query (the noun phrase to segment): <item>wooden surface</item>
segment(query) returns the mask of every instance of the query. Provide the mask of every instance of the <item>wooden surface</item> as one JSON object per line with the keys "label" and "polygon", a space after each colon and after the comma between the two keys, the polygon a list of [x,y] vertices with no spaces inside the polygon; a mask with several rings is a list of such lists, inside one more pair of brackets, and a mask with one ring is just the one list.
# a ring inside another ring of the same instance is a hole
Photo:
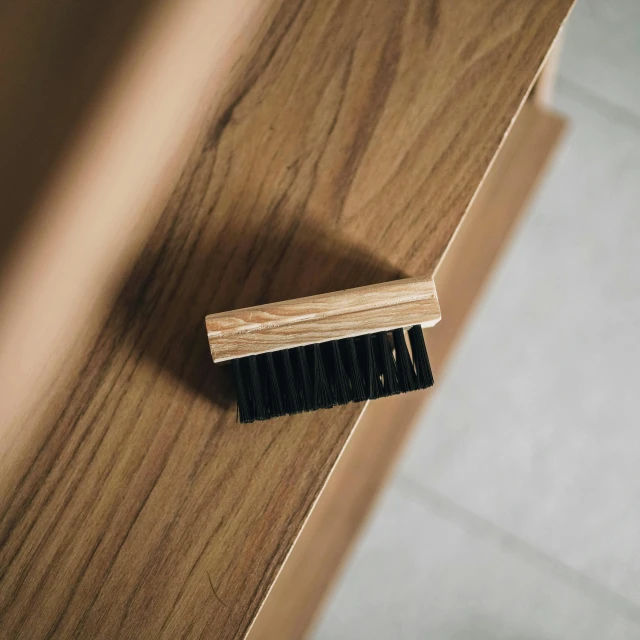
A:
{"label": "wooden surface", "polygon": [[[228,3],[199,0],[117,0],[110,9],[96,7],[95,1],[62,0],[46,4],[39,0],[11,0],[0,8],[0,64],[0,174],[6,185],[0,217],[0,246],[12,238],[10,256],[0,250],[0,423],[6,431],[25,406],[38,404],[50,381],[59,375],[60,359],[91,322],[98,328],[111,302],[105,293],[118,288],[166,203],[201,127],[230,83],[235,87],[231,70],[242,55],[249,56],[265,3],[258,0],[237,0]],[[101,85],[90,100],[87,78],[107,62],[110,40],[124,40]],[[138,24],[117,37],[118,26],[133,20],[129,13],[140,13]],[[85,115],[70,123],[83,100]],[[24,430],[18,425],[16,438]]]}
{"label": "wooden surface", "polygon": [[38,197],[45,182],[100,92],[107,78],[121,59],[140,25],[149,14],[154,0],[115,0],[106,3],[98,0],[85,0],[80,8],[75,0],[57,0],[54,6],[44,7],[42,0],[7,0],[0,5],[0,104],[0,173],[3,183],[2,214],[0,218],[0,274],[5,266],[8,253],[30,217],[29,213]]}
{"label": "wooden surface", "polygon": [[438,263],[571,5],[570,0],[433,3],[352,2],[288,2],[276,6],[242,66],[234,69],[234,84],[197,144],[167,205],[93,345],[80,358],[80,368],[61,368],[52,397],[20,425],[19,438],[2,440],[4,458],[0,473],[0,635],[13,638],[243,637],[355,424],[362,407],[350,406],[244,426],[237,425],[229,378],[223,367],[212,367],[201,320],[208,313],[392,280],[402,275],[429,275]]}
{"label": "wooden surface", "polygon": [[433,327],[441,318],[434,280],[427,278],[404,278],[396,281],[372,285],[210,315],[205,318],[210,347],[214,362],[344,338],[417,325]]}
{"label": "wooden surface", "polygon": [[[415,421],[436,388],[401,398],[387,398],[368,405],[291,552],[249,634],[249,640],[293,640],[302,637],[312,621],[384,482]],[[447,359],[518,217],[528,196],[542,172],[564,129],[564,120],[529,103],[523,109],[481,188],[450,249],[435,274],[445,314],[441,323],[426,333],[431,361],[437,379],[442,380]]]}

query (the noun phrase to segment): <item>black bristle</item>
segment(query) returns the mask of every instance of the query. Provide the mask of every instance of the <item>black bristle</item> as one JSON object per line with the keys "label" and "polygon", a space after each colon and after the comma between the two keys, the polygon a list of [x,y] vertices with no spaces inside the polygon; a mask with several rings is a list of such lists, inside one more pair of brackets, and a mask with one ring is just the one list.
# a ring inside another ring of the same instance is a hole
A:
{"label": "black bristle", "polygon": [[242,364],[240,359],[236,359],[231,361],[233,374],[234,378],[237,396],[237,414],[238,420],[242,423],[250,423],[254,421],[253,409],[250,403],[245,384],[244,376],[241,365]]}
{"label": "black bristle", "polygon": [[382,396],[383,391],[380,379],[380,373],[374,351],[373,341],[371,335],[364,335],[358,339],[357,344],[360,349],[361,354],[360,356],[361,368],[363,372],[365,384],[365,392],[368,399],[376,399]]}
{"label": "black bristle", "polygon": [[433,377],[421,327],[417,325],[410,328],[408,334],[411,350],[410,354],[404,330],[400,329],[363,336],[290,349],[232,360],[232,371],[237,392],[237,415],[240,422],[245,423],[281,416],[383,397],[433,386]]}
{"label": "black bristle", "polygon": [[354,402],[361,402],[367,399],[367,395],[365,392],[363,377],[357,355],[355,341],[352,337],[340,341],[340,345],[346,360],[346,364],[351,384],[351,397]]}
{"label": "black bristle", "polygon": [[289,350],[283,350],[275,354],[278,371],[280,375],[283,405],[285,414],[295,414],[303,411],[302,399],[296,384],[296,378],[294,373]]}
{"label": "black bristle", "polygon": [[337,341],[333,341],[329,343],[332,350],[333,375],[335,382],[335,396],[337,404],[348,404],[352,399],[350,381],[342,359]]}
{"label": "black bristle", "polygon": [[313,393],[313,384],[310,370],[304,347],[298,347],[292,350],[295,354],[294,362],[297,377],[296,379],[303,411],[310,411],[318,408],[314,406]]}
{"label": "black bristle", "polygon": [[421,326],[418,325],[411,327],[408,333],[412,350],[414,364],[417,375],[417,379],[418,387],[422,389],[427,388],[433,385],[434,381]]}
{"label": "black bristle", "polygon": [[268,352],[257,357],[262,363],[264,374],[264,386],[266,398],[266,404],[268,408],[269,417],[278,417],[285,414],[275,362],[273,353]]}
{"label": "black bristle", "polygon": [[396,395],[399,391],[398,375],[390,343],[386,332],[380,332],[374,335],[374,341],[376,345],[378,358],[382,374],[383,386],[383,396]]}
{"label": "black bristle", "polygon": [[332,396],[331,390],[328,382],[322,357],[321,349],[319,344],[314,344],[311,348],[313,363],[313,383],[314,401],[313,399],[314,408],[330,408],[336,404]]}
{"label": "black bristle", "polygon": [[247,356],[245,359],[248,372],[247,381],[248,379],[247,391],[252,400],[251,404],[253,409],[253,416],[255,420],[263,420],[268,418],[268,416],[264,401],[262,392],[260,375],[258,365],[257,356]]}
{"label": "black bristle", "polygon": [[418,387],[417,377],[407,346],[403,329],[397,329],[393,331],[393,338],[395,350],[399,385],[401,392],[415,391]]}
{"label": "black bristle", "polygon": [[336,405],[336,382],[334,374],[333,361],[331,342],[324,342],[319,344],[322,360],[330,396]]}

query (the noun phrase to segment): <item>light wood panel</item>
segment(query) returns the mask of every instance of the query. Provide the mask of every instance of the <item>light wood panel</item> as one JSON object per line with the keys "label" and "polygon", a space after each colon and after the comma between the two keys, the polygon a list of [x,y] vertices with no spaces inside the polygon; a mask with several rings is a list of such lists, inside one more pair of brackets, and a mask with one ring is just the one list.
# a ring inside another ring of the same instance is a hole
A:
{"label": "light wood panel", "polygon": [[[308,519],[249,634],[249,640],[288,640],[302,637],[315,615],[402,448],[419,413],[436,389],[417,392],[401,398],[393,397],[369,404]],[[522,111],[436,274],[445,315],[441,324],[425,333],[436,378],[442,380],[447,359],[457,340],[526,201],[563,132],[565,122],[560,118],[528,103]]]}
{"label": "light wood panel", "polygon": [[10,463],[0,468],[0,634],[10,637],[243,637],[350,434],[363,407],[351,406],[244,426],[237,425],[228,373],[211,365],[201,319],[209,313],[392,280],[402,275],[432,275],[572,3],[568,0],[434,3],[350,1],[338,2],[282,2],[272,13],[250,55],[234,71],[234,83],[203,134],[94,344],[81,358],[79,373],[61,367],[58,387],[38,418],[22,421]]}
{"label": "light wood panel", "polygon": [[556,81],[564,37],[564,28],[562,28],[559,33],[548,55],[543,68],[536,82],[534,89],[531,96],[540,107],[550,107],[551,101]]}
{"label": "light wood panel", "polygon": [[429,328],[437,323],[441,316],[434,281],[428,278],[406,278],[395,281],[242,309],[206,316],[206,327],[213,360],[217,362],[267,352],[418,325]]}

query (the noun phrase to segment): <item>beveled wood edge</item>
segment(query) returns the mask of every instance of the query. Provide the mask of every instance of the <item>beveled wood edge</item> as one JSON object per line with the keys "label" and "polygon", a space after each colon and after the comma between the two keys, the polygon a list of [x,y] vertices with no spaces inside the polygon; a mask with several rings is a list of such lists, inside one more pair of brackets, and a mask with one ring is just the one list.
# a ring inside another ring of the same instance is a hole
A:
{"label": "beveled wood edge", "polygon": [[432,278],[408,278],[406,279],[253,307],[207,316],[205,321],[213,362],[220,362],[252,355],[416,325],[431,327],[441,319],[441,313],[434,282]]}
{"label": "beveled wood edge", "polygon": [[536,83],[531,93],[531,97],[537,105],[542,108],[550,108],[555,85],[557,79],[559,63],[564,39],[565,27],[562,26],[547,56],[541,71],[538,76]]}

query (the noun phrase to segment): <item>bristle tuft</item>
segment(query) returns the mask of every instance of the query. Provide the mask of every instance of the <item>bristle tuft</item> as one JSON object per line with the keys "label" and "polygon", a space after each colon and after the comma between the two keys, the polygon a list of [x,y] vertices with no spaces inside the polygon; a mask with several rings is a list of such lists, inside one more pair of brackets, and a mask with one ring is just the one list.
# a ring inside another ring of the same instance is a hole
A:
{"label": "bristle tuft", "polygon": [[285,414],[295,414],[301,412],[303,408],[301,395],[296,385],[296,377],[294,373],[289,350],[283,350],[276,353],[281,365],[280,371],[283,391],[282,396]]}
{"label": "bristle tuft", "polygon": [[359,338],[357,342],[360,348],[361,352],[360,360],[363,371],[365,383],[365,392],[368,399],[376,399],[382,396],[383,390],[380,380],[380,373],[374,349],[373,341],[371,335],[364,335]]}
{"label": "bristle tuft", "polygon": [[417,325],[408,330],[409,336],[417,378],[418,387],[422,389],[427,388],[433,385],[434,381],[421,326]]}
{"label": "bristle tuft", "polygon": [[321,348],[319,344],[315,344],[311,347],[313,364],[313,372],[314,408],[329,408],[335,405],[327,377],[323,361]]}
{"label": "bristle tuft", "polygon": [[337,404],[347,404],[352,398],[349,378],[340,353],[338,341],[333,341],[330,343],[332,354],[333,375],[335,382],[335,396]]}
{"label": "bristle tuft", "polygon": [[392,332],[394,344],[400,392],[407,392],[417,390],[418,386],[416,373],[408,350],[403,329],[397,329]]}
{"label": "bristle tuft", "polygon": [[253,418],[256,420],[263,420],[268,418],[268,416],[264,402],[262,391],[259,371],[258,366],[257,356],[249,356],[245,359],[247,364],[249,385],[248,386],[251,390],[252,403],[253,409]]}
{"label": "bristle tuft", "polygon": [[374,335],[374,339],[377,349],[378,360],[380,366],[382,377],[383,395],[386,396],[396,395],[399,391],[398,374],[396,369],[396,365],[389,340],[386,332],[381,332]]}
{"label": "bristle tuft", "polygon": [[266,353],[257,357],[261,361],[264,369],[264,374],[266,402],[268,409],[269,417],[278,417],[285,414],[281,393],[274,360],[273,353]]}
{"label": "bristle tuft", "polygon": [[364,380],[358,359],[355,340],[351,337],[340,341],[347,363],[348,373],[351,383],[352,400],[355,402],[361,402],[367,400],[367,395],[365,391]]}
{"label": "bristle tuft", "polygon": [[249,400],[242,370],[241,369],[241,359],[232,360],[232,370],[235,382],[237,395],[237,418],[242,423],[248,423],[253,422],[254,419],[253,410]]}
{"label": "bristle tuft", "polygon": [[297,385],[299,392],[303,411],[309,411],[314,410],[313,397],[313,387],[310,370],[304,347],[298,347],[294,349],[296,366],[297,380]]}

